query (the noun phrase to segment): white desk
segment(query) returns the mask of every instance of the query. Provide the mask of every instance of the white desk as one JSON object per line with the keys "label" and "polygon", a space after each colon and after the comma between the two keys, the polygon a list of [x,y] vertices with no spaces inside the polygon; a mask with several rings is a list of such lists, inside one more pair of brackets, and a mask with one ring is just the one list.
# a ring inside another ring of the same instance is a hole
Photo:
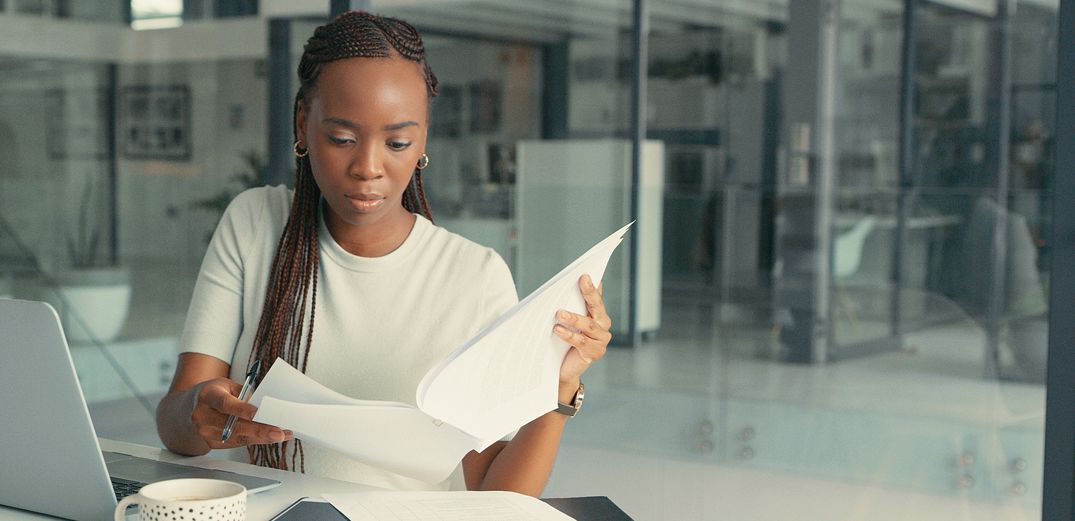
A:
{"label": "white desk", "polygon": [[[248,520],[253,521],[268,520],[297,499],[304,496],[317,497],[324,493],[333,492],[343,492],[375,489],[368,486],[256,466],[238,462],[218,459],[207,456],[188,458],[179,456],[162,449],[123,442],[101,439],[100,443],[103,450],[206,468],[232,471],[281,481],[281,486],[252,495],[248,498]],[[14,520],[45,519],[55,520],[55,518],[0,506],[0,521]]]}

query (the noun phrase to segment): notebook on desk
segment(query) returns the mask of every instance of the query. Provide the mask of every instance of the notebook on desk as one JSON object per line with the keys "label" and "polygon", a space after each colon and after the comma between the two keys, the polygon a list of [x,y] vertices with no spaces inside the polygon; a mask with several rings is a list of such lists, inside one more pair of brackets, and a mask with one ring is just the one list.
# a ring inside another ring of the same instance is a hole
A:
{"label": "notebook on desk", "polygon": [[0,299],[0,419],[0,465],[0,505],[77,520],[111,519],[119,497],[135,493],[145,483],[176,478],[211,478],[238,482],[253,493],[280,485],[277,481],[222,471],[197,468],[121,454],[102,453],[58,316],[50,305],[40,302]]}

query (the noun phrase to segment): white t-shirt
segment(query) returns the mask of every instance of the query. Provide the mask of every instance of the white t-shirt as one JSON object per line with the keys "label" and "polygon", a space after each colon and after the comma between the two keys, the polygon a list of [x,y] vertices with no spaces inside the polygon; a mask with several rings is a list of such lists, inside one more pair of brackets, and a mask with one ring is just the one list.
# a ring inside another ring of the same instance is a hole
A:
{"label": "white t-shirt", "polygon": [[[438,227],[419,215],[407,239],[395,250],[377,259],[354,256],[337,244],[319,217],[320,262],[314,331],[305,374],[342,394],[361,399],[395,401],[416,405],[415,392],[424,374],[439,360],[515,304],[518,299],[510,271],[498,253]],[[231,364],[230,378],[242,382],[260,317],[272,261],[290,210],[292,191],[284,186],[249,189],[233,199],[217,227],[201,267],[180,344],[182,351],[209,354]],[[336,452],[307,443],[303,445],[306,473],[395,489],[438,490],[463,488],[459,467],[445,483],[428,484],[358,462]],[[228,451],[235,460],[247,461],[246,449]]]}

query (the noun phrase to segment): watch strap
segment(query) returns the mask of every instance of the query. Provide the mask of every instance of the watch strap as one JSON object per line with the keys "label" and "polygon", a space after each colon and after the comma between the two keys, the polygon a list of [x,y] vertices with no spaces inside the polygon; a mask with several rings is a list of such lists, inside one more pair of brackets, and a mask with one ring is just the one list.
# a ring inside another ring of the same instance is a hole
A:
{"label": "watch strap", "polygon": [[561,402],[558,402],[558,406],[555,412],[565,415],[569,417],[574,417],[578,411],[578,410],[575,406]]}
{"label": "watch strap", "polygon": [[558,401],[558,405],[556,412],[573,418],[578,412],[580,410],[584,394],[584,387],[581,383],[570,404],[566,404]]}

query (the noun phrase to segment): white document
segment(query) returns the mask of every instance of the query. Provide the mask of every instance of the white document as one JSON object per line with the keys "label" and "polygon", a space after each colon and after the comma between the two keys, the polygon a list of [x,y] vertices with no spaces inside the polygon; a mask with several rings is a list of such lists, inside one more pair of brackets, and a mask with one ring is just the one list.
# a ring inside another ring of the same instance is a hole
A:
{"label": "white document", "polygon": [[563,309],[585,315],[587,310],[577,282],[583,274],[589,274],[595,285],[599,283],[611,256],[631,224],[626,225],[589,250],[428,371],[415,392],[417,407],[395,402],[357,400],[329,390],[280,360],[274,363],[250,400],[259,409],[254,420],[294,431],[298,438],[316,443],[393,472],[431,483],[444,481],[469,450],[481,451],[507,434],[557,407],[559,368],[570,346],[553,333],[556,310]]}
{"label": "white document", "polygon": [[475,447],[476,440],[453,426],[435,420],[413,406],[397,402],[358,400],[342,395],[325,387],[278,358],[249,402],[259,408],[254,420],[293,430],[298,438],[330,448],[364,462],[413,478],[432,483],[445,480],[466,454]]}
{"label": "white document", "polygon": [[570,521],[573,519],[535,498],[511,492],[393,492],[371,491],[345,494],[328,494],[323,497],[351,521]]}

